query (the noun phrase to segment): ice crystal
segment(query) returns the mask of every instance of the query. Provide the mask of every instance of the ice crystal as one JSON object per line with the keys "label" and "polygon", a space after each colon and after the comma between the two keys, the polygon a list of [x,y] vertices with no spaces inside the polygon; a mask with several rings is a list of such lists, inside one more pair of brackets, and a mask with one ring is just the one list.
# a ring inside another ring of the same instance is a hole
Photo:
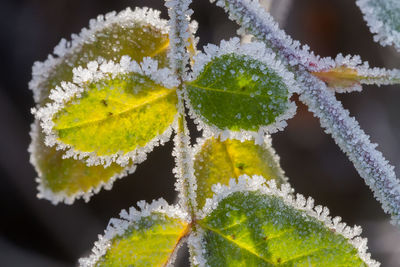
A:
{"label": "ice crystal", "polygon": [[279,50],[279,54],[283,55],[284,63],[292,66],[296,66],[300,65],[309,71],[317,71],[324,69],[332,64],[332,60],[328,58],[321,58],[313,54],[307,45],[301,47],[299,42],[291,39],[283,30],[279,29],[278,25],[260,4],[258,0],[209,0],[212,2],[216,2],[217,5],[225,9],[231,19],[237,22],[241,27],[240,32],[246,32],[253,35],[258,39],[265,41],[273,47],[276,51]]}
{"label": "ice crystal", "polygon": [[364,18],[368,25],[372,33],[374,33],[374,40],[384,46],[390,45],[394,45],[399,52],[400,50],[400,2],[397,0],[357,0],[356,3],[362,11]]}
{"label": "ice crystal", "polygon": [[54,49],[54,55],[50,54],[45,62],[35,62],[32,68],[32,79],[29,84],[29,88],[33,91],[35,102],[38,103],[42,101],[45,96],[43,85],[44,82],[48,79],[51,72],[55,67],[63,62],[67,57],[72,55],[78,51],[85,44],[93,43],[97,38],[96,34],[107,28],[110,28],[114,25],[127,28],[137,24],[142,24],[152,26],[159,30],[164,34],[167,34],[169,30],[167,25],[167,21],[159,18],[160,14],[159,11],[146,8],[137,8],[133,11],[129,8],[128,8],[118,13],[112,12],[105,15],[100,15],[95,19],[91,19],[89,23],[89,28],[83,28],[79,34],[73,34],[70,41],[63,39],[60,42]]}
{"label": "ice crystal", "polygon": [[336,100],[334,93],[328,90],[323,82],[308,73],[302,73],[301,81],[307,89],[300,96],[300,100],[303,101],[320,121],[326,132],[331,134],[337,144],[347,155],[354,165],[361,177],[363,177],[366,183],[374,193],[374,195],[382,204],[383,210],[392,216],[392,223],[400,227],[400,183],[394,172],[394,167],[388,163],[381,153],[375,149],[377,145],[370,142],[369,138],[360,127],[357,121],[353,118],[349,116],[349,112],[343,108],[342,104]]}
{"label": "ice crystal", "polygon": [[130,208],[128,213],[125,209],[120,212],[120,219],[111,218],[103,236],[99,235],[98,240],[94,245],[91,255],[86,258],[82,258],[79,260],[80,266],[85,267],[94,266],[102,256],[104,256],[111,245],[111,241],[114,237],[123,235],[129,226],[133,225],[138,222],[143,218],[148,217],[155,213],[160,213],[172,218],[177,218],[189,222],[190,219],[186,213],[178,206],[171,206],[163,199],[153,201],[150,205],[144,201],[140,201],[136,204],[140,209],[139,211],[133,207]]}
{"label": "ice crystal", "polygon": [[[247,192],[256,191],[262,194],[274,196],[281,198],[285,204],[308,215],[316,219],[324,224],[324,226],[345,237],[352,246],[357,249],[359,257],[369,266],[378,266],[381,264],[370,258],[370,254],[367,251],[366,239],[360,237],[361,231],[361,226],[350,227],[342,222],[340,217],[333,218],[329,215],[329,211],[326,207],[318,206],[314,206],[314,200],[310,197],[306,198],[300,194],[293,195],[294,190],[287,184],[282,185],[279,190],[274,180],[267,181],[261,176],[256,175],[251,177],[243,175],[236,179],[230,179],[229,186],[218,184],[213,187],[214,195],[212,199],[207,199],[206,204],[201,212],[203,218],[216,209],[221,201],[230,195],[236,192]],[[204,262],[202,245],[195,244],[202,244],[202,234],[198,232],[197,236],[193,236],[191,241],[197,249],[195,254],[200,256],[196,260],[200,262]]]}
{"label": "ice crystal", "polygon": [[[191,80],[195,80],[201,73],[209,62],[224,55],[232,54],[236,56],[246,56],[257,61],[263,66],[275,73],[279,77],[281,78],[284,85],[288,89],[289,93],[288,99],[295,92],[299,91],[298,87],[294,80],[293,74],[287,71],[281,62],[275,58],[275,54],[271,50],[267,49],[263,43],[256,42],[240,45],[240,38],[233,38],[228,41],[221,41],[220,46],[210,44],[204,47],[204,53],[199,53],[195,58]],[[229,138],[241,140],[246,140],[255,139],[257,144],[262,144],[265,133],[273,133],[283,129],[287,125],[286,121],[294,116],[296,109],[296,105],[291,102],[288,103],[287,110],[282,114],[275,118],[275,123],[269,124],[266,122],[266,126],[260,126],[258,132],[242,130],[238,131],[233,131],[226,129],[220,129],[212,124],[206,123],[205,118],[196,112],[197,107],[193,107],[186,91],[185,94],[185,101],[191,117],[198,126],[198,130],[204,130],[203,134],[206,136],[220,136],[223,141]],[[253,76],[253,81],[257,81],[259,77]],[[252,64],[253,68],[258,68],[258,65]],[[247,119],[250,120],[252,116],[247,115]],[[236,117],[241,117],[241,114],[236,114]],[[230,62],[227,62],[228,67]]]}
{"label": "ice crystal", "polygon": [[143,75],[148,77],[157,83],[163,85],[168,88],[171,88],[178,85],[178,81],[168,68],[158,69],[157,62],[149,58],[144,58],[141,64],[131,61],[129,57],[123,56],[118,64],[111,61],[98,62],[94,61],[88,63],[87,68],[78,67],[73,70],[73,83],[69,82],[62,82],[59,86],[52,90],[49,97],[53,102],[46,104],[46,106],[39,109],[32,108],[32,111],[36,118],[40,120],[43,131],[46,135],[45,142],[47,146],[52,146],[56,145],[58,149],[66,150],[64,158],[85,159],[88,166],[103,164],[107,168],[113,161],[125,167],[131,159],[136,165],[142,162],[147,158],[146,154],[152,151],[154,147],[163,144],[169,140],[172,132],[172,128],[168,127],[165,132],[149,141],[146,146],[137,148],[133,151],[127,152],[120,152],[107,156],[99,156],[94,152],[85,152],[77,150],[59,140],[57,134],[53,128],[55,125],[53,118],[55,114],[64,108],[65,104],[74,98],[79,99],[84,91],[88,83],[95,82],[101,80],[114,78],[118,75],[132,73]]}
{"label": "ice crystal", "polygon": [[314,72],[313,74],[326,82],[329,88],[339,93],[357,91],[361,91],[362,89],[361,84],[374,84],[379,86],[383,85],[398,84],[400,83],[400,70],[396,69],[388,70],[384,68],[370,68],[369,63],[361,60],[360,56],[354,56],[338,54],[334,61],[334,63],[326,70],[318,72]]}
{"label": "ice crystal", "polygon": [[[176,165],[173,171],[177,179],[175,185],[176,191],[179,193],[178,198],[179,196],[180,205],[187,208],[189,213],[193,212],[197,205],[196,202],[196,194],[195,194],[197,187],[196,179],[194,175],[193,162],[194,158],[192,146],[190,144],[190,139],[189,132],[186,125],[186,122],[182,122],[183,125],[180,126],[178,125],[176,134],[174,138],[174,148],[172,154],[174,156]],[[179,131],[179,127],[183,127],[183,129]]]}
{"label": "ice crystal", "polygon": [[38,164],[36,156],[37,150],[36,152],[38,142],[40,142],[39,137],[40,126],[35,121],[31,126],[31,130],[30,134],[32,141],[28,149],[30,153],[30,161],[33,166],[38,174],[38,176],[36,179],[38,192],[37,197],[40,199],[46,199],[50,201],[55,205],[61,202],[63,202],[70,205],[77,199],[83,198],[87,203],[93,195],[98,193],[102,189],[111,190],[114,182],[116,180],[124,177],[135,172],[136,168],[136,164],[131,164],[126,167],[120,172],[109,178],[107,182],[101,182],[96,186],[91,188],[86,192],[80,191],[74,194],[68,194],[63,191],[55,192],[46,186],[43,180],[43,175]]}
{"label": "ice crystal", "polygon": [[171,49],[169,55],[171,64],[173,69],[183,78],[186,74],[187,70],[186,65],[189,61],[189,56],[187,52],[186,53],[186,48],[191,47],[189,42],[192,38],[191,32],[193,32],[195,24],[191,26],[189,23],[190,17],[193,13],[193,10],[189,8],[191,1],[189,0],[166,0],[165,5],[168,9],[168,13],[170,18],[169,23],[170,30],[169,34],[170,42]]}
{"label": "ice crystal", "polygon": [[[337,64],[331,59],[321,59],[308,52],[308,47],[299,48],[299,42],[294,41],[281,30],[269,15],[259,5],[258,1],[248,0],[217,0],[217,5],[225,8],[231,18],[238,22],[243,28],[259,39],[271,45],[277,52],[285,63],[291,65],[300,88],[300,98],[320,120],[321,124],[332,136],[341,149],[345,152],[376,197],[382,204],[384,211],[391,215],[393,224],[400,226],[400,184],[394,173],[393,168],[383,156],[381,152],[375,150],[376,145],[371,144],[367,135],[361,130],[357,121],[349,116],[349,112],[337,101],[333,93],[329,91],[324,83],[309,73],[328,69]],[[336,62],[347,61],[339,56]]]}

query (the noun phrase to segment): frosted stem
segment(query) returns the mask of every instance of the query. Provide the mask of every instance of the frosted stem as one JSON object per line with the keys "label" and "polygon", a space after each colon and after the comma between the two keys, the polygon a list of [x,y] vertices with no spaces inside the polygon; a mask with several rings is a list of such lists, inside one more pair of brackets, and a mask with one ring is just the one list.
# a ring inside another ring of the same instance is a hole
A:
{"label": "frosted stem", "polygon": [[321,124],[334,139],[336,143],[346,154],[352,162],[360,175],[373,192],[376,199],[382,203],[382,207],[384,211],[392,216],[392,223],[400,227],[400,184],[394,172],[394,167],[390,165],[380,152],[375,149],[376,145],[371,143],[368,137],[360,127],[358,123],[354,118],[349,116],[349,113],[335,97],[334,92],[327,90],[326,85],[315,77],[308,73],[303,73],[302,78],[305,89],[300,96],[300,100],[308,106],[310,111],[319,118]]}
{"label": "frosted stem", "polygon": [[188,65],[190,56],[187,50],[189,46],[190,34],[190,15],[194,12],[189,8],[190,0],[166,0],[165,4],[168,9],[170,20],[169,22],[170,26],[170,51],[169,56],[172,67],[180,83],[177,90],[178,98],[178,127],[176,135],[174,139],[174,148],[173,155],[175,156],[176,166],[174,172],[177,178],[176,187],[179,193],[179,201],[182,207],[184,207],[193,220],[196,206],[195,197],[196,184],[194,177],[192,149],[190,143],[190,138],[186,123],[185,114],[183,92],[185,90],[183,81],[186,79]]}
{"label": "frosted stem", "polygon": [[329,91],[324,83],[309,73],[314,68],[315,63],[324,65],[323,60],[308,52],[307,47],[300,50],[300,44],[296,41],[292,41],[290,37],[280,30],[269,14],[262,10],[257,1],[241,0],[218,0],[217,5],[224,7],[229,14],[231,19],[235,20],[246,31],[254,35],[275,50],[286,65],[295,73],[296,79],[301,87],[300,98],[319,119],[321,124],[350,159],[361,176],[374,193],[375,197],[382,203],[383,210],[392,216],[392,221],[394,225],[400,226],[400,184],[393,171],[394,167],[390,165],[380,152],[375,149],[376,145],[371,143],[368,136],[361,130],[357,121],[348,115],[350,114],[335,97],[333,92]]}

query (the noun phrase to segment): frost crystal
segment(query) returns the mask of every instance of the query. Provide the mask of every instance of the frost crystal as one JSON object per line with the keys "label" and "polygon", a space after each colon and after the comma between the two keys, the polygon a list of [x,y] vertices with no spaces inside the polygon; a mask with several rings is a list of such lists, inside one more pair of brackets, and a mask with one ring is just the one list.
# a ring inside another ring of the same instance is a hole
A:
{"label": "frost crystal", "polygon": [[36,149],[36,145],[39,141],[39,135],[40,127],[36,120],[31,126],[31,130],[30,134],[32,141],[27,151],[30,153],[30,161],[33,166],[38,174],[38,177],[35,179],[38,184],[37,187],[38,191],[37,197],[40,199],[46,199],[50,201],[55,205],[61,202],[70,205],[77,199],[83,198],[87,203],[93,195],[98,193],[102,189],[111,190],[114,182],[116,180],[124,177],[135,172],[136,168],[134,164],[130,165],[112,177],[106,182],[101,182],[98,186],[90,188],[87,192],[78,192],[72,195],[66,193],[62,191],[60,192],[54,192],[46,186],[43,180],[42,181],[43,174],[42,174],[35,156],[37,154]]}
{"label": "frost crystal", "polygon": [[160,199],[149,204],[144,201],[139,201],[137,204],[140,210],[136,210],[133,206],[129,210],[129,212],[122,210],[120,214],[121,219],[111,219],[103,236],[99,236],[99,240],[94,243],[94,247],[92,249],[92,254],[88,257],[79,259],[80,266],[85,267],[94,266],[101,257],[104,256],[111,245],[111,240],[118,235],[123,235],[129,226],[133,225],[138,222],[144,217],[148,217],[155,213],[161,213],[171,218],[175,218],[190,222],[189,220],[188,214],[181,210],[180,206],[170,206],[164,199]]}
{"label": "frost crystal", "polygon": [[279,29],[278,25],[260,4],[258,0],[209,0],[212,2],[216,2],[217,5],[225,9],[226,12],[229,13],[229,18],[237,22],[241,27],[240,32],[246,32],[255,36],[256,38],[264,41],[271,45],[274,49],[280,53],[285,61],[284,63],[292,66],[296,66],[300,65],[308,71],[318,71],[322,69],[325,69],[332,64],[332,60],[328,58],[321,58],[312,53],[307,45],[300,47],[300,43],[297,41],[293,41],[283,30]]}
{"label": "frost crystal", "polygon": [[158,69],[157,61],[145,57],[140,65],[127,56],[123,56],[118,64],[111,61],[98,62],[94,61],[88,63],[86,68],[78,67],[73,70],[73,83],[69,82],[63,82],[57,87],[51,91],[49,98],[54,101],[39,109],[32,108],[32,112],[38,120],[40,120],[43,131],[46,135],[45,144],[50,147],[56,145],[58,149],[66,150],[64,158],[85,159],[88,166],[103,164],[106,168],[113,162],[125,166],[132,160],[134,164],[138,164],[142,162],[147,158],[146,154],[152,151],[155,146],[161,145],[168,141],[172,133],[173,126],[166,129],[164,133],[150,140],[145,147],[141,147],[129,152],[119,152],[109,156],[99,156],[94,152],[85,152],[76,150],[72,147],[60,141],[56,132],[52,129],[55,125],[53,121],[54,115],[65,107],[65,104],[74,98],[79,99],[87,86],[85,86],[89,83],[107,79],[112,79],[119,75],[133,73],[147,76],[155,82],[168,88],[172,88],[178,85],[178,81],[168,68]]}
{"label": "frost crystal", "polygon": [[190,45],[189,41],[193,40],[191,34],[196,28],[195,24],[189,25],[190,17],[193,13],[193,10],[189,8],[191,1],[189,0],[166,0],[165,5],[168,9],[168,13],[170,18],[169,22],[170,32],[169,31],[170,45],[171,49],[169,55],[170,61],[174,70],[183,78],[186,74],[187,70],[186,65],[189,61],[189,55],[186,50]]}
{"label": "frost crystal", "polygon": [[383,210],[392,216],[392,223],[400,227],[400,183],[394,172],[394,167],[390,165],[380,152],[375,149],[377,145],[370,142],[369,136],[364,133],[355,119],[349,116],[349,112],[343,108],[342,104],[336,100],[334,93],[328,90],[323,82],[308,73],[304,73],[301,77],[301,81],[307,89],[300,96],[300,100],[306,104],[309,108],[320,120],[321,125],[325,128],[326,133],[331,134],[337,144],[347,155],[354,165],[361,177],[363,177],[366,183],[374,193],[375,198],[382,203]]}
{"label": "frost crystal", "polygon": [[374,41],[379,42],[383,46],[394,45],[399,52],[400,50],[400,2],[397,0],[357,0],[356,3],[359,7],[364,15],[364,18],[367,23],[369,27],[371,32],[375,34]]}
{"label": "frost crystal", "polygon": [[[217,4],[229,12],[231,18],[238,22],[245,30],[272,46],[284,61],[283,63],[293,66],[296,80],[301,88],[300,98],[319,119],[321,124],[332,136],[341,149],[345,152],[353,163],[361,177],[365,179],[366,184],[371,188],[375,196],[382,204],[384,211],[392,216],[392,221],[394,225],[400,226],[400,182],[396,177],[393,168],[379,151],[375,150],[376,145],[371,144],[368,136],[361,130],[357,121],[349,116],[349,112],[337,101],[334,95],[323,82],[309,73],[327,70],[337,64],[329,58],[321,59],[308,52],[308,47],[299,48],[299,42],[291,40],[277,25],[269,15],[259,5],[258,1],[250,0],[231,0],[227,1],[217,0]],[[347,61],[339,56],[335,62]],[[398,74],[395,70],[394,76]],[[354,61],[359,63],[359,59]]]}
{"label": "frost crystal", "polygon": [[[207,199],[206,204],[201,212],[203,218],[216,209],[221,201],[233,193],[238,192],[243,192],[256,191],[263,194],[275,196],[281,198],[285,204],[297,210],[301,211],[311,217],[315,218],[324,224],[328,228],[345,237],[352,246],[357,249],[359,257],[369,266],[379,266],[380,264],[370,258],[370,253],[367,253],[367,240],[359,236],[361,233],[361,226],[350,227],[341,222],[341,217],[332,218],[329,214],[329,210],[325,207],[317,206],[314,207],[314,201],[311,197],[307,198],[299,194],[293,195],[294,191],[289,184],[285,184],[278,188],[274,180],[267,181],[261,176],[256,176],[250,177],[246,175],[242,175],[237,180],[231,179],[228,186],[218,184],[213,186],[214,196],[212,199]],[[196,260],[204,262],[202,246],[202,234],[198,232],[197,236],[192,236],[190,241],[196,248],[196,255],[200,255]]]}
{"label": "frost crystal", "polygon": [[[233,38],[228,41],[222,40],[219,47],[211,44],[204,47],[204,53],[199,53],[195,58],[191,80],[195,80],[202,71],[206,65],[214,59],[229,54],[242,55],[258,61],[269,69],[277,74],[283,81],[289,91],[288,99],[295,92],[300,91],[294,80],[293,74],[287,71],[283,64],[276,58],[274,52],[266,48],[264,44],[259,42],[255,42],[241,45],[239,38]],[[261,126],[258,132],[248,131],[243,130],[239,131],[233,131],[221,129],[213,125],[206,123],[204,118],[197,114],[188,97],[187,92],[185,92],[185,101],[191,117],[197,125],[199,130],[204,130],[203,134],[206,136],[220,136],[222,141],[228,139],[249,140],[254,139],[257,144],[262,144],[265,134],[274,133],[283,129],[287,125],[286,121],[294,116],[296,112],[296,105],[292,102],[288,103],[287,111],[275,119],[275,123],[265,126]],[[253,81],[260,78],[253,76]],[[242,114],[236,114],[238,118]],[[251,119],[251,117],[246,118]]]}
{"label": "frost crystal", "polygon": [[96,40],[96,34],[104,29],[112,27],[114,25],[119,25],[122,27],[130,27],[133,25],[140,23],[154,27],[158,29],[164,34],[168,33],[167,21],[159,18],[160,14],[159,11],[146,8],[137,8],[133,11],[129,8],[118,13],[112,12],[105,15],[100,15],[95,19],[91,19],[89,23],[89,28],[83,28],[80,34],[73,34],[71,37],[72,41],[68,41],[63,38],[58,45],[54,49],[54,55],[50,54],[45,62],[35,62],[32,68],[32,79],[29,84],[29,88],[33,91],[35,103],[38,103],[43,100],[42,92],[43,88],[42,85],[49,77],[49,73],[67,57],[73,54],[85,44],[91,43]]}
{"label": "frost crystal", "polygon": [[338,54],[330,68],[317,73],[312,73],[316,76],[327,82],[329,88],[339,93],[357,91],[361,91],[362,89],[361,84],[375,84],[379,86],[381,85],[400,84],[400,69],[395,69],[389,70],[382,68],[370,68],[369,63],[367,62],[362,62],[360,56],[354,56]]}
{"label": "frost crystal", "polygon": [[174,148],[172,154],[174,156],[176,165],[173,171],[177,179],[175,186],[177,192],[179,192],[179,202],[181,206],[186,208],[188,213],[192,211],[196,208],[196,192],[197,186],[196,179],[194,175],[194,171],[193,164],[194,159],[193,150],[190,144],[190,138],[186,124],[184,126],[184,131],[177,131],[177,132],[174,138]]}

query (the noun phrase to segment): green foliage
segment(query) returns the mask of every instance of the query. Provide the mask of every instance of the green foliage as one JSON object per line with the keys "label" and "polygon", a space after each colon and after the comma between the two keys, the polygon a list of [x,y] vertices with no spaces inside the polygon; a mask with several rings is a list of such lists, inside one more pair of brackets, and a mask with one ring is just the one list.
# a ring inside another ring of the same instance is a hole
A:
{"label": "green foliage", "polygon": [[207,198],[211,198],[213,194],[211,189],[212,185],[219,183],[227,186],[231,178],[237,178],[241,175],[245,174],[250,175],[260,175],[264,177],[268,180],[273,179],[279,184],[286,182],[287,178],[285,177],[273,150],[268,144],[258,145],[251,141],[226,140],[222,142],[220,139],[210,138],[205,140],[201,147],[195,156],[194,166],[195,176],[197,180],[197,203],[200,209],[203,207]]}
{"label": "green foliage", "polygon": [[320,221],[286,204],[281,197],[263,194],[256,192],[236,192],[222,200],[214,211],[204,219],[198,222],[204,230],[204,243],[205,251],[204,256],[209,266],[367,266],[359,257],[357,249],[350,244],[343,236],[329,229]]}
{"label": "green foliage", "polygon": [[[316,113],[338,118],[341,124],[334,124],[327,132],[337,132],[360,137],[360,143],[342,141],[338,145],[349,146],[356,144],[364,149],[360,157],[350,156],[351,160],[365,157],[374,164],[383,162],[384,166],[371,171],[370,165],[362,166],[370,173],[378,173],[386,166],[381,159],[358,126],[335,101],[332,92],[314,93],[326,84],[336,90],[356,88],[362,83],[390,84],[400,80],[398,71],[360,67],[359,61],[341,57],[335,61],[316,57],[285,36],[268,17],[261,18],[255,1],[218,1],[218,5],[230,9],[233,19],[238,13],[250,11],[251,16],[235,19],[262,40],[267,32],[269,47],[259,41],[242,46],[236,37],[217,46],[206,46],[203,53],[196,55],[196,39],[192,36],[194,25],[189,26],[189,0],[166,0],[171,19],[168,27],[158,17],[159,13],[146,9],[128,10],[92,21],[90,29],[68,44],[63,43],[55,49],[58,56],[37,65],[31,85],[34,89],[37,106],[33,111],[37,119],[33,125],[31,146],[32,160],[40,175],[39,194],[55,203],[63,200],[70,204],[78,195],[88,199],[92,192],[133,170],[135,164],[142,162],[155,145],[167,141],[172,128],[176,133],[173,155],[176,159],[176,187],[179,192],[179,205],[170,208],[162,201],[143,206],[142,211],[121,212],[122,219],[112,219],[103,237],[96,243],[91,256],[79,262],[86,266],[164,266],[171,263],[178,247],[188,236],[192,264],[202,266],[378,266],[376,262],[370,259],[363,239],[359,237],[359,228],[349,228],[337,218],[330,220],[327,208],[313,207],[313,200],[299,195],[295,197],[279,164],[279,158],[272,149],[270,137],[264,134],[282,129],[285,120],[294,115],[295,105],[290,99],[293,92],[306,94],[297,87],[307,85],[312,89],[309,106],[317,107]],[[204,138],[193,148],[190,143],[185,117],[185,101],[193,118],[204,131]],[[390,185],[378,192],[391,193],[389,200],[397,199],[393,189],[397,183],[385,183],[381,180],[378,185]],[[323,124],[329,124],[332,118],[322,117]],[[260,19],[256,25],[250,25],[253,19]],[[192,71],[185,67],[194,62]],[[390,208],[397,209],[395,201]],[[100,164],[106,166],[86,166]]]}
{"label": "green foliage", "polygon": [[173,253],[179,242],[188,231],[188,224],[178,219],[170,218],[164,214],[154,213],[150,216],[142,218],[137,222],[132,222],[123,234],[119,234],[110,240],[110,246],[105,254],[97,261],[96,266],[165,266],[171,258]]}
{"label": "green foliage", "polygon": [[78,194],[83,193],[89,193],[93,188],[97,188],[103,183],[107,183],[109,179],[122,173],[125,168],[113,162],[108,168],[104,168],[104,166],[93,166],[89,167],[82,161],[71,159],[62,159],[63,152],[47,146],[40,140],[44,140],[44,134],[39,131],[39,126],[35,124],[33,131],[35,131],[33,141],[32,139],[33,157],[40,173],[42,190],[49,190],[55,195],[62,195],[67,199],[71,199]]}
{"label": "green foliage", "polygon": [[282,79],[277,73],[262,63],[247,56],[232,54],[227,54],[214,59],[206,65],[195,80],[187,84],[188,97],[189,97],[193,110],[199,115],[208,123],[216,126],[220,129],[228,129],[234,131],[244,130],[257,131],[260,127],[275,123],[277,117],[286,113],[289,107],[289,91]]}
{"label": "green foliage", "polygon": [[124,154],[140,147],[145,147],[151,140],[164,133],[174,120],[176,113],[177,96],[175,90],[167,89],[157,84],[145,76],[134,74],[116,76],[112,79],[101,80],[96,82],[89,83],[80,97],[73,98],[52,118],[55,124],[54,129],[58,133],[59,140],[77,150],[85,152],[95,152],[97,156],[108,156],[119,152]]}
{"label": "green foliage", "polygon": [[139,21],[135,22],[133,21],[126,26],[115,23],[97,32],[93,40],[87,41],[79,45],[74,50],[68,50],[57,65],[49,71],[47,79],[40,84],[41,91],[40,104],[48,101],[47,97],[51,89],[55,88],[63,81],[71,81],[73,75],[72,71],[74,67],[84,66],[91,61],[97,60],[100,57],[106,60],[120,61],[121,56],[127,55],[137,62],[141,62],[144,57],[152,57],[158,61],[161,68],[167,65],[167,55],[169,44],[168,35],[159,28],[145,24]]}

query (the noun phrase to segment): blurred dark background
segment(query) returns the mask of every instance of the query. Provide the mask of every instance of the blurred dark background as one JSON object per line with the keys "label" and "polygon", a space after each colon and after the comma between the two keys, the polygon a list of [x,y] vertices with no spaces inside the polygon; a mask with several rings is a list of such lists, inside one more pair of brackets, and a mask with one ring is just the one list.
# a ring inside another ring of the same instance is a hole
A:
{"label": "blurred dark background", "polygon": [[[102,234],[110,218],[118,216],[121,209],[127,209],[141,199],[149,201],[155,198],[163,197],[172,204],[175,200],[174,181],[172,173],[174,162],[170,155],[172,147],[171,142],[155,150],[133,175],[117,181],[111,191],[102,191],[85,204],[81,199],[71,206],[61,204],[55,207],[49,201],[36,199],[35,172],[30,164],[27,149],[30,141],[29,126],[33,119],[29,109],[33,106],[32,94],[27,85],[31,77],[31,66],[35,60],[44,60],[61,38],[69,38],[71,33],[78,33],[82,27],[87,26],[89,19],[113,10],[119,11],[127,7],[146,6],[161,9],[166,19],[166,11],[161,0],[84,0],[0,0],[0,203],[0,266],[75,266],[78,258],[88,254],[98,234]],[[341,216],[345,222],[362,226],[364,230],[363,236],[368,238],[370,250],[374,258],[382,262],[383,266],[400,266],[400,234],[393,226],[351,164],[329,136],[324,133],[316,119],[299,103],[298,114],[288,122],[289,126],[282,132],[273,135],[274,146],[281,157],[281,164],[296,191],[305,195],[314,197],[318,203],[329,207],[332,215]],[[383,48],[374,42],[353,0],[303,0],[293,2],[285,19],[280,22],[293,38],[309,45],[318,55],[334,57],[337,53],[358,54],[373,66],[400,67],[400,55],[391,48]],[[337,96],[356,118],[391,163],[395,165],[398,174],[400,165],[400,91],[398,86],[365,86],[363,92]],[[203,0],[191,4],[196,14],[192,17],[199,22],[200,49],[205,43],[215,43],[235,35],[237,28],[220,9]],[[183,259],[180,266],[186,266],[187,262]]]}

